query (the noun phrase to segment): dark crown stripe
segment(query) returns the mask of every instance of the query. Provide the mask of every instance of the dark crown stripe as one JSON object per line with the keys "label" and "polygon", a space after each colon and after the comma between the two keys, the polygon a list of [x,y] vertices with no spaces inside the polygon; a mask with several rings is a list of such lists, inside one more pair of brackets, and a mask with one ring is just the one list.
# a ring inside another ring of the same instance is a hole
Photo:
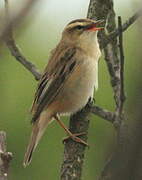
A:
{"label": "dark crown stripe", "polygon": [[67,25],[73,24],[77,22],[86,22],[88,20],[84,19],[77,19],[72,21]]}

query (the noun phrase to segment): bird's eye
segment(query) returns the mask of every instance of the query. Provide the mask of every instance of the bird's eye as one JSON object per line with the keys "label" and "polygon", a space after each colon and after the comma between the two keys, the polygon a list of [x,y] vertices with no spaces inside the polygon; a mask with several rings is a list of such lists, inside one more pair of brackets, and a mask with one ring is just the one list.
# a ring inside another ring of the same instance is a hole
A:
{"label": "bird's eye", "polygon": [[83,26],[79,25],[75,27],[79,30],[83,29]]}

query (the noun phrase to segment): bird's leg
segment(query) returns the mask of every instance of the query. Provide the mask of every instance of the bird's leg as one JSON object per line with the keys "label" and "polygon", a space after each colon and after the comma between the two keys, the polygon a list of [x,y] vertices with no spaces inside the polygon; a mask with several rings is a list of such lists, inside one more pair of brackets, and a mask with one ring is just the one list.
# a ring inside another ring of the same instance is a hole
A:
{"label": "bird's leg", "polygon": [[55,115],[54,117],[62,128],[66,131],[69,136],[70,137],[65,138],[63,141],[63,142],[70,138],[77,142],[78,142],[87,146],[88,146],[88,144],[80,138],[78,137],[76,136],[78,136],[86,134],[86,133],[83,132],[81,133],[72,134],[71,132],[64,124],[60,119],[58,115]]}

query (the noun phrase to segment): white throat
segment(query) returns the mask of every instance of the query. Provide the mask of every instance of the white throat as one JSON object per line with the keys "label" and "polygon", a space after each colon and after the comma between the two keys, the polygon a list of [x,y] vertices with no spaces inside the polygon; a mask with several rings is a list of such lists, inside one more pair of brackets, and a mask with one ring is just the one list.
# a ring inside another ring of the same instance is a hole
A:
{"label": "white throat", "polygon": [[79,40],[80,44],[79,42],[79,47],[86,51],[87,54],[91,56],[94,56],[94,52],[96,54],[98,52],[100,53],[99,45],[97,36],[97,32],[84,32],[80,37],[80,42]]}
{"label": "white throat", "polygon": [[[92,70],[92,84],[94,81],[95,88],[97,91],[98,87],[98,61],[101,55],[101,51],[100,50],[97,36],[97,32],[87,32],[82,35],[81,40],[80,46],[83,51],[85,51],[86,57],[86,61],[88,61],[90,65],[90,70]],[[92,90],[92,96],[93,94],[93,88]]]}

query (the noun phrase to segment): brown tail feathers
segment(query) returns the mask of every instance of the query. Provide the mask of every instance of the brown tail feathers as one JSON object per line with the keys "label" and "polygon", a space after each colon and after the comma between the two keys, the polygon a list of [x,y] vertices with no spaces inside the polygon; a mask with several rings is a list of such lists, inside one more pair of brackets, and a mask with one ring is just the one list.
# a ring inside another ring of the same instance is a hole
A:
{"label": "brown tail feathers", "polygon": [[23,163],[24,168],[25,167],[30,164],[30,163],[32,159],[32,155],[35,150],[35,149],[39,142],[41,138],[44,133],[47,126],[50,122],[51,121],[51,117],[50,119],[48,115],[47,117],[47,113],[46,115],[41,115],[39,120],[37,120],[33,126],[33,128],[29,143],[27,149],[27,151],[26,151]]}

